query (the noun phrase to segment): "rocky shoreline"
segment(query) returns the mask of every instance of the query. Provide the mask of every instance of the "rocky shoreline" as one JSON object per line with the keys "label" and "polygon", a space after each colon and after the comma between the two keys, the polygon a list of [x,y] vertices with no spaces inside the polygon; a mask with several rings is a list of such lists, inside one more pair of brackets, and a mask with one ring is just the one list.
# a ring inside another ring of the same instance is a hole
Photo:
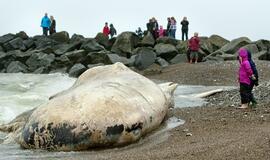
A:
{"label": "rocky shoreline", "polygon": [[[70,76],[77,77],[86,70],[95,66],[101,65],[112,64],[117,62],[121,62],[127,66],[139,70],[146,71],[157,70],[158,72],[170,65],[186,62],[187,42],[167,37],[158,38],[156,41],[150,33],[140,39],[134,32],[124,32],[115,38],[109,39],[100,32],[95,38],[86,38],[81,35],[75,34],[70,37],[67,31],[59,32],[47,37],[43,36],[38,36],[30,37],[23,31],[16,34],[7,34],[0,37],[0,73],[16,73],[20,72],[25,73],[52,73],[57,72],[68,73]],[[251,51],[255,59],[264,60],[270,60],[270,41],[266,40],[260,40],[253,42],[246,37],[242,37],[229,41],[217,35],[213,35],[209,37],[200,37],[201,41],[201,47],[199,55],[201,61],[222,61],[237,60],[236,51],[241,47],[245,47]]]}

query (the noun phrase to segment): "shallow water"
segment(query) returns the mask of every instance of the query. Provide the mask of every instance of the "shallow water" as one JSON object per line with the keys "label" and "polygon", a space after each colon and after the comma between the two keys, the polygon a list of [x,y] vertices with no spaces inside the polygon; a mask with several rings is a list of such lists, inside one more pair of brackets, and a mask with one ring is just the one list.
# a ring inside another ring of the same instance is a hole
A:
{"label": "shallow water", "polygon": [[[76,79],[68,77],[67,75],[61,74],[50,74],[46,75],[28,74],[0,74],[0,124],[7,123],[23,112],[38,106],[47,101],[49,97],[72,86]],[[169,130],[178,126],[185,122],[175,117],[171,117],[157,130],[142,139],[136,143],[125,147],[95,151],[79,152],[49,152],[42,150],[22,150],[16,143],[8,144],[2,143],[5,138],[6,134],[0,132],[0,160],[5,159],[21,159],[61,159],[63,160],[68,159],[83,159],[100,158],[109,157],[110,153],[117,151],[122,151],[135,148],[143,151],[143,149],[163,142],[167,140],[169,136]],[[201,93],[219,88],[228,89],[232,87],[216,87],[194,86],[178,86],[174,94],[175,102],[175,108],[191,107],[200,106],[206,103],[203,98],[196,98],[196,95]]]}

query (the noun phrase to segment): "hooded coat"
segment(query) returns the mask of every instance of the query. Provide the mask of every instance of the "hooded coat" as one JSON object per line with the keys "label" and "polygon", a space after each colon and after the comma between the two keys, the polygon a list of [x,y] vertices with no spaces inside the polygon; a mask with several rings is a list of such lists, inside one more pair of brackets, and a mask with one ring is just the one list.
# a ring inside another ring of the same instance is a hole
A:
{"label": "hooded coat", "polygon": [[245,49],[241,48],[238,52],[239,54],[239,58],[240,56],[242,60],[238,61],[240,62],[239,75],[239,82],[242,83],[250,85],[251,83],[250,77],[252,76],[253,72],[250,64],[248,60],[248,51]]}
{"label": "hooded coat", "polygon": [[44,16],[42,19],[41,23],[41,27],[46,28],[50,28],[51,22],[49,18],[47,17],[49,16]]}

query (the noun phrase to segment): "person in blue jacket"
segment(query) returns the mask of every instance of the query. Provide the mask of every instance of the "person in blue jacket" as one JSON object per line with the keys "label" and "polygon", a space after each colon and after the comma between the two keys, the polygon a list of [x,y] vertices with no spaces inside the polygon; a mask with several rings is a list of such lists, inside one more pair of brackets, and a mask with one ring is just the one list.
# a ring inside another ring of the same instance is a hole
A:
{"label": "person in blue jacket", "polygon": [[50,27],[51,23],[50,19],[49,18],[47,13],[44,14],[46,15],[42,18],[41,25],[42,29],[43,27],[43,35],[46,36],[48,35],[48,31]]}
{"label": "person in blue jacket", "polygon": [[[256,68],[256,65],[252,59],[251,52],[247,50],[248,56],[248,60],[250,64],[252,70],[255,78],[251,79],[251,90],[253,89],[254,85],[257,86],[258,86],[258,79],[259,77],[258,72]],[[252,107],[256,107],[257,101],[256,101],[254,96],[253,95],[252,93],[251,98]]]}

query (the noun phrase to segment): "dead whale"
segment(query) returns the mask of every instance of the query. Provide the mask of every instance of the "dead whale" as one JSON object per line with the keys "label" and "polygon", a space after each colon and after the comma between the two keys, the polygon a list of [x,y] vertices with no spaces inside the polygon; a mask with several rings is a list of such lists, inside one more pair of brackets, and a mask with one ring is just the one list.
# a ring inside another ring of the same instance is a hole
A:
{"label": "dead whale", "polygon": [[177,86],[175,83],[166,83],[158,85],[146,78],[134,72],[119,62],[117,64],[96,67],[88,70],[81,75],[72,87],[65,91],[59,93],[54,96],[46,103],[31,111],[27,118],[25,123],[18,134],[17,142],[24,148],[33,149],[43,149],[59,151],[72,151],[85,150],[96,147],[118,146],[128,144],[137,141],[144,135],[159,127],[167,113],[169,107],[173,106],[173,93]]}

